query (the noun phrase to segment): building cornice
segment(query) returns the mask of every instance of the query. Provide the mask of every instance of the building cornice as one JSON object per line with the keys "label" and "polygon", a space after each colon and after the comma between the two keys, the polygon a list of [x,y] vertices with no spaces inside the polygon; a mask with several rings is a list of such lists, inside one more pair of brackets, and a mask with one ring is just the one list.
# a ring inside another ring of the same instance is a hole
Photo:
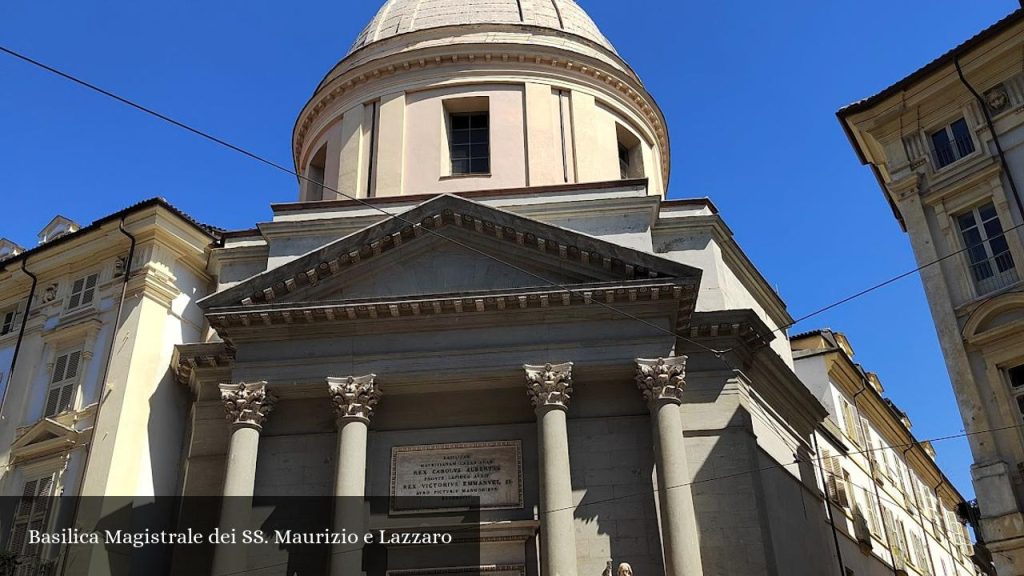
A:
{"label": "building cornice", "polygon": [[205,369],[221,369],[228,368],[233,365],[235,357],[235,350],[227,343],[222,341],[190,344],[180,344],[175,346],[172,357],[171,366],[179,382],[189,384],[194,371]]}
{"label": "building cornice", "polygon": [[618,308],[633,305],[673,303],[678,309],[676,330],[685,330],[696,301],[696,292],[686,280],[642,280],[573,285],[570,292],[558,287],[410,297],[385,300],[361,300],[345,302],[286,302],[215,309],[206,314],[210,324],[224,337],[234,340],[247,334],[263,339],[270,328],[361,323],[373,325],[380,330],[386,329],[385,321],[426,321],[440,317],[468,316],[478,319],[487,317],[498,323],[505,314],[528,311],[547,311],[553,313],[563,309],[589,307],[603,311],[609,306]]}

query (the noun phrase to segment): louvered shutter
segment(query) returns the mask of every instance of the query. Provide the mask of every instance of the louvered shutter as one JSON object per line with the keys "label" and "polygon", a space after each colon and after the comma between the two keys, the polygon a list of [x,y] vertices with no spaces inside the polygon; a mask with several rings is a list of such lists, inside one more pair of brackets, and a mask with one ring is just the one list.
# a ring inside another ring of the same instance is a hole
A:
{"label": "louvered shutter", "polygon": [[23,552],[27,538],[27,533],[32,513],[33,498],[35,494],[37,485],[37,481],[33,480],[25,483],[23,490],[23,494],[19,502],[12,529],[11,546],[11,551],[17,554],[21,554]]}
{"label": "louvered shutter", "polygon": [[95,290],[97,282],[98,276],[94,274],[89,276],[85,280],[85,286],[82,294],[81,305],[91,304],[95,295]]}
{"label": "louvered shutter", "polygon": [[841,462],[838,456],[832,456],[828,449],[823,449],[823,462],[826,474],[826,485],[829,499],[835,503],[845,508],[850,508],[850,501],[846,483],[845,471],[842,468]]}
{"label": "louvered shutter", "polygon": [[881,528],[878,513],[878,509],[873,495],[866,489],[863,490],[865,506],[866,508],[865,513],[868,523],[870,531],[874,534],[881,534]]}
{"label": "louvered shutter", "polygon": [[962,539],[962,548],[964,556],[969,557],[973,555],[973,545],[971,541],[969,533],[966,525],[960,525],[960,532]]}
{"label": "louvered shutter", "polygon": [[60,413],[70,408],[73,400],[74,391],[80,366],[81,351],[75,351],[67,354],[60,355],[55,362],[50,387],[48,391],[44,416],[49,417]]}
{"label": "louvered shutter", "polygon": [[77,280],[74,282],[68,304],[68,309],[73,309],[78,307],[81,303],[82,295],[85,279],[83,278]]}
{"label": "louvered shutter", "polygon": [[833,502],[837,502],[838,498],[838,491],[835,477],[832,471],[832,459],[830,451],[826,448],[822,448],[821,455],[821,460],[825,478],[825,487],[827,499]]}
{"label": "louvered shutter", "polygon": [[67,307],[70,310],[90,304],[94,300],[98,276],[96,273],[91,275],[77,279],[73,284]]}
{"label": "louvered shutter", "polygon": [[840,503],[844,508],[851,508],[852,496],[849,489],[849,475],[842,469],[837,457],[835,465],[839,471],[837,485],[839,489]]}
{"label": "louvered shutter", "polygon": [[54,477],[50,476],[26,482],[23,488],[23,493],[16,512],[12,530],[10,550],[22,556],[22,564],[30,566],[39,560],[38,556],[40,546],[36,544],[29,544],[27,537],[29,530],[45,531],[53,498]]}

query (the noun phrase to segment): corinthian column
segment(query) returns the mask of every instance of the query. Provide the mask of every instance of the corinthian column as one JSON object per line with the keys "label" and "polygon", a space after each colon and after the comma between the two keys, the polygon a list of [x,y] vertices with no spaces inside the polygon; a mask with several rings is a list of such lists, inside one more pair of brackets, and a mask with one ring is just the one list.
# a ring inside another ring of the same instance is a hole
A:
{"label": "corinthian column", "polygon": [[[275,402],[274,396],[267,391],[266,382],[223,384],[219,386],[227,418],[232,428],[228,452],[220,520],[221,530],[246,529],[250,520],[252,498],[254,494],[255,478],[259,440],[262,427]],[[245,548],[239,544],[218,544],[214,554],[213,575],[229,574],[246,570],[246,559]]]}
{"label": "corinthian column", "polygon": [[[328,378],[329,393],[337,416],[338,436],[336,466],[334,528],[336,532],[362,533],[363,500],[365,493],[365,479],[368,426],[374,409],[382,396],[382,392],[375,382],[376,375],[370,374],[363,377]],[[353,545],[336,545],[332,551],[331,566],[331,576],[351,576],[361,574],[361,544]]]}
{"label": "corinthian column", "polygon": [[576,548],[574,530],[574,512],[568,448],[566,414],[570,397],[572,393],[572,362],[553,365],[524,365],[527,377],[528,393],[535,410],[538,422],[540,474],[540,490],[541,552],[542,576],[577,576]]}
{"label": "corinthian column", "polygon": [[663,549],[666,576],[699,576],[703,574],[698,535],[680,412],[685,376],[686,356],[663,359],[637,359],[636,382],[649,406],[654,432],[654,443],[657,472]]}

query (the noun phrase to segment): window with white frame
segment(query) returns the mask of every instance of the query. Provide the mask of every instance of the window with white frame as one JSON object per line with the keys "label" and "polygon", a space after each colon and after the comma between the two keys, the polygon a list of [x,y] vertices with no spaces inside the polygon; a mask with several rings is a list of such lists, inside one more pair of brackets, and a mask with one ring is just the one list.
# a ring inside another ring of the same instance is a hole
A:
{"label": "window with white frame", "polygon": [[992,201],[959,214],[956,219],[968,260],[971,278],[978,294],[982,295],[1004,288],[1018,280],[1015,264],[998,213]]}
{"label": "window with white frame", "polygon": [[19,565],[14,574],[20,576],[38,572],[31,572],[33,568],[38,569],[40,562],[41,547],[38,543],[32,544],[28,537],[30,530],[46,532],[53,501],[54,492],[55,474],[29,480],[24,483],[22,496],[18,504],[11,530],[9,550],[18,556]]}
{"label": "window with white frame", "polygon": [[965,118],[960,118],[929,135],[931,141],[937,169],[951,164],[975,151],[975,145]]}
{"label": "window with white frame", "polygon": [[46,398],[44,417],[50,417],[61,413],[71,408],[78,381],[82,353],[80,349],[59,353],[54,363]]}
{"label": "window with white frame", "polygon": [[98,274],[94,273],[89,275],[79,278],[73,282],[71,292],[68,298],[66,310],[76,310],[91,304],[95,300],[96,287],[98,279]]}
{"label": "window with white frame", "polygon": [[17,328],[18,312],[18,307],[11,307],[11,308],[0,310],[0,336],[2,336],[13,332]]}

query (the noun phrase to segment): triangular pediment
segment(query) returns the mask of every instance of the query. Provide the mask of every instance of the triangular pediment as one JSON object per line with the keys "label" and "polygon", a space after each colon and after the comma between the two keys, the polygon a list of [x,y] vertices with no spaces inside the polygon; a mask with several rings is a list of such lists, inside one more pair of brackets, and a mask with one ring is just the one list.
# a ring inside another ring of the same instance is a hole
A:
{"label": "triangular pediment", "polygon": [[79,431],[48,418],[44,418],[23,431],[11,445],[12,460],[18,461],[64,450],[75,445],[81,435]]}
{"label": "triangular pediment", "polygon": [[643,280],[680,280],[696,289],[702,271],[698,269],[586,235],[533,220],[452,195],[441,195],[408,211],[333,242],[200,301],[198,305],[208,310],[275,304],[350,301],[446,294],[463,294]]}
{"label": "triangular pediment", "polygon": [[278,301],[283,302],[314,302],[348,300],[388,299],[441,294],[457,294],[539,287],[552,284],[574,284],[607,281],[612,279],[600,271],[557,267],[557,262],[536,256],[520,246],[500,253],[490,243],[462,230],[448,228],[444,231],[446,238],[458,240],[459,244],[437,237],[426,237],[353,267],[346,274],[295,290]]}

